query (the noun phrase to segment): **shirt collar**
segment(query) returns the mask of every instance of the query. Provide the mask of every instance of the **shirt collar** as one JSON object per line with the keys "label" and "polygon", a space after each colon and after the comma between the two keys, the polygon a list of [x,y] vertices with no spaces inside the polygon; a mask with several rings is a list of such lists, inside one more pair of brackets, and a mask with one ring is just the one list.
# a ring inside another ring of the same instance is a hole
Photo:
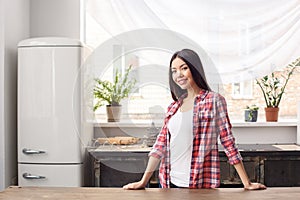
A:
{"label": "shirt collar", "polygon": [[201,89],[198,95],[196,95],[196,98],[200,98],[200,100],[202,100],[206,97],[209,92],[210,91],[206,90]]}
{"label": "shirt collar", "polygon": [[[175,112],[176,114],[176,112],[182,103],[184,98],[187,96],[187,93],[186,93],[181,96],[180,96],[176,102],[173,102],[173,104],[167,113],[167,116],[172,116]],[[199,99],[201,101],[205,98],[209,91],[207,90],[203,90],[202,88],[198,94],[197,94],[195,98]]]}
{"label": "shirt collar", "polygon": [[[209,91],[207,90],[200,89],[199,93],[197,94],[195,98],[200,98],[200,100],[203,100],[205,98]],[[183,99],[187,97],[187,93],[183,94],[180,98],[179,96],[178,102],[180,106],[181,104],[183,100]]]}

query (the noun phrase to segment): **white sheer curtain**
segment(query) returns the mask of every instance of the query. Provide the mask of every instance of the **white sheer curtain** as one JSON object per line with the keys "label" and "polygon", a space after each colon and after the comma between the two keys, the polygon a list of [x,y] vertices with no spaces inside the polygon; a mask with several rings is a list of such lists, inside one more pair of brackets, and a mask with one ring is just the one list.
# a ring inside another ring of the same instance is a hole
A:
{"label": "white sheer curtain", "polygon": [[[215,66],[217,71],[221,78],[219,81],[223,83],[238,82],[251,79],[265,75],[276,69],[283,67],[300,56],[300,0],[198,0],[155,0],[85,0],[86,15],[93,19],[98,27],[99,43],[123,33],[135,30],[150,28],[175,31],[186,37],[201,47],[207,54]],[[145,39],[149,40],[149,34]]]}

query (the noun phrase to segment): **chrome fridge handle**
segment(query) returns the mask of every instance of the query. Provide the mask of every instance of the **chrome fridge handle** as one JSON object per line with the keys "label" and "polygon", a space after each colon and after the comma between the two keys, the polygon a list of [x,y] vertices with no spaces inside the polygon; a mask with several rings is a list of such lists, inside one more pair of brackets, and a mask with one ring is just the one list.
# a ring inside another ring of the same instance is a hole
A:
{"label": "chrome fridge handle", "polygon": [[28,179],[45,179],[46,177],[45,176],[33,175],[29,174],[31,173],[23,173],[23,178]]}
{"label": "chrome fridge handle", "polygon": [[36,150],[24,148],[22,151],[24,154],[38,154],[47,153],[44,151],[40,150]]}

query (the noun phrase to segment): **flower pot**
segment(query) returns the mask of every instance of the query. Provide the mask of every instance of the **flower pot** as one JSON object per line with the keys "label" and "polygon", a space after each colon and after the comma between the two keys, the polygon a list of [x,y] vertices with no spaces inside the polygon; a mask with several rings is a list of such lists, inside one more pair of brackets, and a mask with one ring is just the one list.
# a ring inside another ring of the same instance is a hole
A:
{"label": "flower pot", "polygon": [[245,110],[245,114],[244,117],[246,122],[255,122],[257,121],[258,111],[256,110]]}
{"label": "flower pot", "polygon": [[121,105],[117,106],[108,105],[106,106],[107,116],[107,121],[110,122],[119,122],[120,120],[121,113],[122,109],[122,106]]}
{"label": "flower pot", "polygon": [[266,107],[265,110],[266,121],[269,122],[277,122],[278,120],[278,116],[279,108],[277,107]]}

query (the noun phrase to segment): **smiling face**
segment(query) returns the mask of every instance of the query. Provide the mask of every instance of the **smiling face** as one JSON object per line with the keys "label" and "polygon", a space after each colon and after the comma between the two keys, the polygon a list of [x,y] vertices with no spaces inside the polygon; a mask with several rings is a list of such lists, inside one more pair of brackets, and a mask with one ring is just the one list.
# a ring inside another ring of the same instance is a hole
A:
{"label": "smiling face", "polygon": [[198,88],[198,87],[194,81],[192,74],[189,67],[188,66],[183,60],[177,57],[172,61],[171,68],[172,77],[174,82],[182,89],[193,90]]}
{"label": "smiling face", "polygon": [[175,52],[172,56],[170,60],[169,71],[169,86],[173,100],[176,101],[183,95],[188,92],[188,96],[192,95],[193,96],[197,95],[202,90],[211,91],[206,79],[203,66],[199,56],[196,52],[190,49],[182,49],[182,50]]}

